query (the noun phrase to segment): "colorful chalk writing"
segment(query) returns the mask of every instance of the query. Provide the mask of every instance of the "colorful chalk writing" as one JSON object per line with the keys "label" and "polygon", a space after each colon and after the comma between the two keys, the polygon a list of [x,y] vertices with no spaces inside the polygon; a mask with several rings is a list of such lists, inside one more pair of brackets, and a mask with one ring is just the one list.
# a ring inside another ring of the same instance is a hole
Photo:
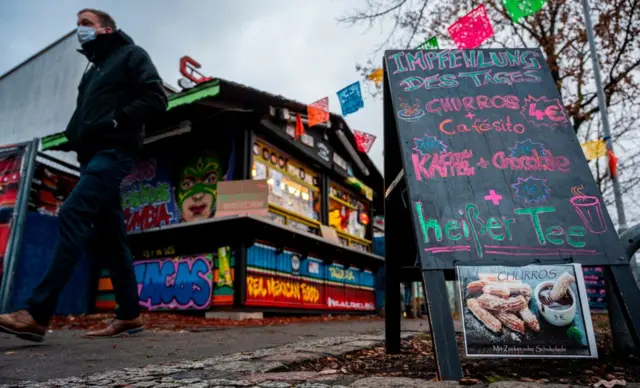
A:
{"label": "colorful chalk writing", "polygon": [[511,185],[511,186],[515,191],[514,195],[519,199],[524,201],[526,203],[537,203],[546,201],[550,196],[551,190],[546,184],[546,179],[531,176],[524,179],[518,177],[517,182]]}
{"label": "colorful chalk writing", "polygon": [[[522,155],[522,156],[507,156],[503,150],[495,153],[492,158],[492,163],[495,168],[500,169],[508,169],[516,171],[557,171],[566,173],[570,172],[569,160],[564,156],[555,156],[549,151],[545,151],[544,155],[539,155],[537,150],[531,150],[531,156]],[[513,151],[510,153],[513,155]]]}
{"label": "colorful chalk writing", "polygon": [[542,126],[553,127],[566,124],[568,120],[565,110],[559,99],[548,99],[545,95],[538,98],[530,96],[525,99],[521,112],[526,121],[537,126]]}
{"label": "colorful chalk writing", "polygon": [[[385,52],[385,68],[395,115],[395,127],[384,136],[398,136],[411,209],[413,227],[423,265],[430,269],[451,268],[455,263],[481,259],[514,261],[523,265],[537,259],[570,258],[584,265],[616,264],[621,253],[611,222],[571,125],[552,76],[539,49],[470,49],[466,50],[390,50]],[[474,47],[487,36],[474,42],[457,40],[459,47]],[[471,25],[464,21],[457,28]],[[478,15],[485,11],[477,8]]]}
{"label": "colorful chalk writing", "polygon": [[434,137],[425,134],[422,138],[414,138],[415,147],[412,149],[417,152],[418,152],[422,155],[426,155],[433,152],[439,153],[443,153],[447,151],[447,146],[440,140]]}
{"label": "colorful chalk writing", "polygon": [[485,158],[484,157],[480,157],[479,161],[475,165],[481,168],[487,168],[489,165],[490,164],[489,161],[485,160]]}
{"label": "colorful chalk writing", "polygon": [[546,151],[544,144],[540,143],[534,142],[530,139],[526,139],[522,141],[516,141],[513,148],[509,148],[510,153],[510,157],[533,156],[537,157],[540,156],[545,156]]}
{"label": "colorful chalk writing", "polygon": [[462,111],[472,112],[473,111],[493,109],[504,109],[519,110],[521,106],[518,96],[512,95],[496,95],[491,97],[484,95],[479,95],[475,96],[435,98],[425,104],[426,111],[430,113],[448,113]]}
{"label": "colorful chalk writing", "polygon": [[[429,51],[397,51],[386,56],[388,67],[392,74],[419,71],[442,71],[460,68],[472,69],[499,68],[517,68],[505,73],[514,74],[522,71],[537,70],[542,69],[543,57],[539,51],[514,49],[505,51],[487,50],[451,50]],[[475,86],[483,86],[479,82]]]}
{"label": "colorful chalk writing", "polygon": [[493,190],[490,190],[489,194],[484,196],[484,199],[488,201],[490,201],[495,205],[499,205],[499,204],[502,199],[502,195],[501,195],[497,193]]}
{"label": "colorful chalk writing", "polygon": [[[441,220],[425,215],[423,204],[415,201],[414,207],[415,215],[419,222],[422,240],[426,243],[438,243],[447,242],[470,241],[474,247],[473,251],[479,258],[483,258],[486,253],[493,253],[518,256],[557,256],[561,254],[578,253],[587,255],[598,254],[595,250],[583,249],[586,245],[583,238],[586,234],[585,228],[579,225],[570,225],[566,227],[549,223],[548,219],[553,220],[557,209],[552,206],[545,206],[522,208],[517,208],[513,210],[514,217],[500,216],[492,216],[485,220],[480,214],[480,208],[473,203],[469,203],[458,211],[459,219]],[[503,246],[493,245],[485,246],[483,241],[487,239],[494,242],[518,241],[521,233],[530,242],[539,246]],[[437,247],[443,249],[437,250],[432,249],[427,252],[433,253],[448,253],[454,251],[449,247]],[[540,248],[549,244],[561,247]],[[485,247],[492,248],[485,253]]]}
{"label": "colorful chalk writing", "polygon": [[426,90],[444,88],[454,88],[467,81],[472,81],[476,86],[480,87],[495,84],[513,85],[521,83],[535,83],[540,82],[540,78],[536,75],[534,71],[526,71],[513,73],[499,72],[492,74],[492,70],[481,70],[483,71],[463,72],[455,74],[438,74],[431,76],[411,76],[401,81],[399,86],[403,87],[405,92],[426,89]]}
{"label": "colorful chalk writing", "polygon": [[135,262],[134,267],[140,300],[140,304],[150,310],[161,309],[204,309],[209,307],[212,295],[211,258],[206,257],[182,258],[163,260],[152,260]]}
{"label": "colorful chalk writing", "polygon": [[450,176],[471,176],[475,175],[475,167],[471,166],[469,159],[473,158],[473,151],[469,150],[459,152],[449,152],[426,154],[421,156],[415,153],[411,154],[412,160],[412,164],[415,174],[415,179],[419,181],[436,177],[436,175],[443,178]]}
{"label": "colorful chalk writing", "polygon": [[506,116],[505,118],[489,122],[487,119],[476,119],[469,125],[462,123],[455,124],[454,120],[448,118],[440,122],[439,131],[444,134],[450,136],[467,133],[474,133],[480,135],[490,131],[501,133],[515,133],[520,135],[526,132],[526,127],[521,123],[513,124],[510,116]]}

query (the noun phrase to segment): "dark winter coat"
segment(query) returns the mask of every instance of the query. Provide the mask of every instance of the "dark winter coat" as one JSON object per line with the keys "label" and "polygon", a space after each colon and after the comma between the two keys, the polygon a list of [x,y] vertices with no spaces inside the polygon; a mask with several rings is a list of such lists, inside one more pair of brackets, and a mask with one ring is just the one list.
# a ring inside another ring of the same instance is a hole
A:
{"label": "dark winter coat", "polygon": [[79,163],[87,163],[96,152],[109,149],[116,149],[134,154],[141,149],[144,135],[144,125],[153,117],[165,112],[167,107],[167,97],[162,86],[162,81],[154,65],[145,50],[134,44],[133,40],[119,29],[111,34],[99,34],[95,40],[84,44],[81,52],[92,62],[83,76],[78,88],[77,106],[65,132],[71,149],[77,152]]}

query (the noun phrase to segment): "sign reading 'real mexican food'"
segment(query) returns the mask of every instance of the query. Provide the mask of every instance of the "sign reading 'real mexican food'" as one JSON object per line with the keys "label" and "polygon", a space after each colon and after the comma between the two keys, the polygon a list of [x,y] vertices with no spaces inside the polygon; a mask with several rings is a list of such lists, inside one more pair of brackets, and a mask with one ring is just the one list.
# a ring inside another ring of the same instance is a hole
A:
{"label": "sign reading 'real mexican food'", "polygon": [[450,269],[463,262],[500,260],[527,264],[546,259],[570,259],[574,262],[591,265],[622,264],[622,252],[615,230],[575,135],[559,93],[541,51],[528,49],[422,50],[386,51],[385,56],[387,76],[408,189],[413,225],[424,269]]}
{"label": "sign reading 'real mexican food'", "polygon": [[597,358],[597,351],[581,265],[568,265],[554,265],[513,267],[499,266],[471,266],[457,267],[459,288],[463,309],[462,315],[466,352],[467,356],[484,357],[558,357]]}

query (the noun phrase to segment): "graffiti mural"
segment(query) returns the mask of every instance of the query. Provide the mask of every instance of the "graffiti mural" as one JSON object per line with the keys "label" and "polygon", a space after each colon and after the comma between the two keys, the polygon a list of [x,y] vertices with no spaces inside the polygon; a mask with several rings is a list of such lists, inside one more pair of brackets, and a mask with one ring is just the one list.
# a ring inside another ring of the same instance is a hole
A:
{"label": "graffiti mural", "polygon": [[315,308],[320,308],[324,307],[323,300],[323,288],[321,284],[316,284],[292,277],[290,278],[269,276],[265,276],[257,273],[247,274],[247,299],[252,301],[252,305],[279,306]]}
{"label": "graffiti mural", "polygon": [[326,283],[327,307],[331,309],[360,310],[375,310],[375,302],[374,279],[371,271],[362,271],[357,268],[350,267],[345,269],[343,265],[336,263],[326,266]]}
{"label": "graffiti mural", "polygon": [[122,205],[125,215],[127,232],[138,231],[179,222],[180,218],[179,212],[173,201],[173,188],[170,178],[169,165],[165,159],[150,158],[139,162],[134,172],[124,179],[121,186]]}
{"label": "graffiti mural", "polygon": [[134,266],[140,300],[140,305],[150,310],[159,309],[205,309],[209,307],[212,298],[211,255],[180,258],[172,259],[160,259],[136,262]]}
{"label": "graffiti mural", "polygon": [[234,284],[235,252],[228,247],[222,247],[218,249],[217,255],[214,259],[213,273],[214,283],[212,304],[216,306],[227,305],[233,305],[234,289]]}
{"label": "graffiti mural", "polygon": [[187,147],[189,152],[178,155],[168,156],[169,154],[149,157],[139,162],[134,172],[125,178],[121,186],[122,204],[125,214],[128,232],[139,231],[160,226],[209,218],[214,217],[217,194],[217,183],[221,180],[231,180],[233,176],[233,152],[205,148],[195,149]]}
{"label": "graffiti mural", "polygon": [[187,222],[209,218],[213,217],[215,213],[215,208],[217,196],[217,186],[218,180],[222,178],[223,173],[222,169],[222,165],[217,154],[211,151],[204,151],[199,153],[177,160],[174,166],[176,168],[177,176],[175,195],[175,200],[181,215],[181,222]]}
{"label": "graffiti mural", "polygon": [[374,279],[371,271],[350,267],[345,269],[341,264],[326,265],[322,260],[312,257],[304,258],[294,252],[289,251],[277,252],[275,248],[262,244],[254,244],[247,252],[248,267],[247,272],[247,281],[246,306],[265,306],[291,308],[370,311],[375,310],[375,302]]}
{"label": "graffiti mural", "polygon": [[[162,257],[145,260],[134,261],[134,267],[141,307],[151,311],[160,310],[169,310],[208,309],[213,307],[233,304],[234,292],[234,277],[235,251],[228,247],[220,247],[215,254],[208,254],[192,256]],[[100,310],[113,310],[116,306],[111,279],[107,271],[102,271],[98,284],[98,295],[96,301],[96,308]]]}

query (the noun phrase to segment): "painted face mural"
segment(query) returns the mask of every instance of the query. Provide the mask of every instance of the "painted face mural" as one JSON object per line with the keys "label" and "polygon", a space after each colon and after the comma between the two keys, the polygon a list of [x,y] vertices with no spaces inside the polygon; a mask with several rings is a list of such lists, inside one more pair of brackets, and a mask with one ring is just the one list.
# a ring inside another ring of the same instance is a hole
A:
{"label": "painted face mural", "polygon": [[176,184],[176,200],[179,206],[182,216],[183,222],[209,218],[214,215],[217,195],[217,184],[219,179],[222,179],[222,168],[217,156],[209,153],[203,154],[202,153],[188,159],[179,172],[179,180]]}

